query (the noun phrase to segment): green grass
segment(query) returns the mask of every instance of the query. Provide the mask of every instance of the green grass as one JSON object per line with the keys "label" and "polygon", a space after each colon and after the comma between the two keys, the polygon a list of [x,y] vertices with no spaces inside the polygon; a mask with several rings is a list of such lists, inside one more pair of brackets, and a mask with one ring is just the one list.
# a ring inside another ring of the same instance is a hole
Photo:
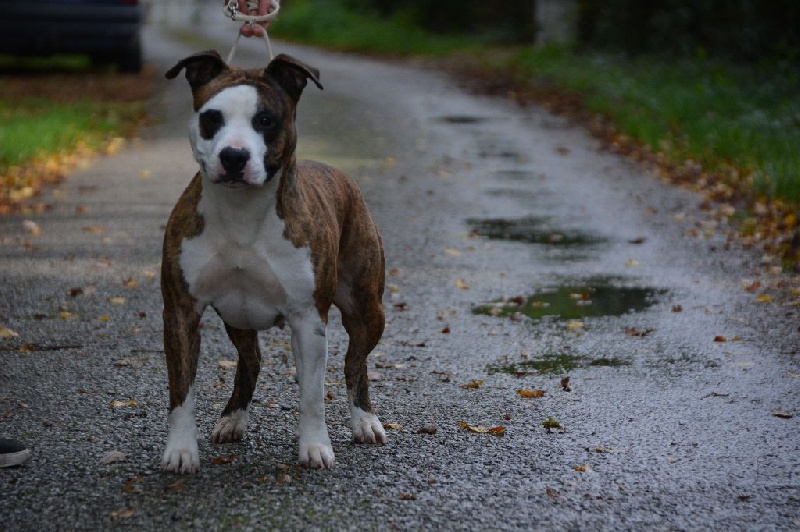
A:
{"label": "green grass", "polygon": [[86,101],[67,103],[56,103],[44,98],[24,98],[13,101],[0,100],[0,176],[12,166],[24,164],[38,157],[72,150],[81,144],[93,148],[98,148],[111,136],[120,134],[126,123],[134,120],[134,115],[139,111],[132,108],[131,104],[121,105]]}
{"label": "green grass", "polygon": [[474,37],[433,35],[424,31],[401,14],[389,19],[384,19],[363,13],[356,13],[343,8],[340,3],[321,0],[293,0],[287,9],[282,9],[279,19],[270,29],[270,34],[278,38],[326,47],[343,51],[370,54],[418,55],[431,56],[462,50],[478,49],[479,44]]}
{"label": "green grass", "polygon": [[[342,50],[366,53],[437,56],[458,52],[486,58],[483,67],[487,73],[500,72],[507,77],[510,73],[522,85],[548,85],[580,93],[588,110],[608,116],[620,131],[678,163],[691,159],[700,163],[707,171],[729,173],[735,168],[749,179],[733,183],[738,187],[747,186],[753,193],[800,203],[800,73],[789,64],[754,67],[736,67],[706,58],[672,61],[656,57],[632,59],[605,54],[574,54],[566,47],[524,47],[502,61],[492,62],[491,42],[478,36],[461,37],[429,35],[401,16],[387,20],[361,13],[350,13],[336,2],[317,0],[294,0],[270,29],[276,37]],[[488,53],[481,52],[488,45]]]}
{"label": "green grass", "polygon": [[604,55],[576,55],[563,48],[528,48],[516,52],[506,65],[494,66],[512,70],[518,79],[549,83],[583,94],[587,109],[610,117],[618,128],[636,140],[679,161],[691,158],[713,172],[730,165],[751,174],[754,190],[761,194],[800,203],[800,73],[786,66],[737,67],[707,59],[695,59],[670,62],[652,57],[633,59]]}

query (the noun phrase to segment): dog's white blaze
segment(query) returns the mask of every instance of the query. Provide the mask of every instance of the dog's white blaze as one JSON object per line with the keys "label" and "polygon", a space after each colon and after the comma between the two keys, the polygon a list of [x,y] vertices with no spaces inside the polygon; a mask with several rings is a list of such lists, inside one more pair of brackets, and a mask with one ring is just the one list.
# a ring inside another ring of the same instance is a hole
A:
{"label": "dog's white blaze", "polygon": [[[215,180],[225,172],[221,165],[219,155],[224,148],[248,149],[251,156],[243,172],[245,181],[252,185],[261,185],[266,181],[267,173],[263,162],[268,149],[262,136],[253,129],[252,121],[258,109],[258,96],[255,88],[248,85],[237,85],[223,90],[207,101],[193,117],[190,127],[191,143],[195,158],[204,170],[208,179]],[[203,139],[200,134],[199,115],[209,109],[220,110],[224,119],[224,125],[212,139]]]}
{"label": "dog's white blaze", "polygon": [[221,186],[206,183],[197,209],[204,219],[204,231],[196,237],[182,241],[180,264],[190,292],[197,300],[196,310],[201,313],[206,306],[213,306],[225,321],[236,328],[261,330],[271,328],[280,315],[290,320],[292,313],[304,314],[315,309],[314,293],[315,283],[309,247],[297,248],[284,237],[285,222],[277,216],[274,189],[277,185],[277,179],[263,187],[234,190]]}
{"label": "dog's white blaze", "polygon": [[194,409],[195,405],[195,393],[192,385],[183,404],[175,408],[170,412],[168,420],[169,428],[167,443],[162,460],[163,467],[167,470],[182,473],[196,472],[199,467],[199,451],[197,441],[197,433]]}

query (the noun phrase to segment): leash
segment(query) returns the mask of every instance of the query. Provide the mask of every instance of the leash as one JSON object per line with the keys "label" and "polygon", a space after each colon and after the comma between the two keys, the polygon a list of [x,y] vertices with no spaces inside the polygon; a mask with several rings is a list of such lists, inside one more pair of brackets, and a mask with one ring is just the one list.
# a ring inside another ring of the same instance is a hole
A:
{"label": "leash", "polygon": [[[280,5],[279,0],[271,0],[271,6],[269,12],[264,15],[251,15],[243,13],[239,10],[237,0],[229,0],[224,9],[225,15],[235,22],[244,22],[248,24],[252,27],[261,22],[274,20],[277,16],[280,9]],[[262,35],[267,51],[268,56],[270,60],[274,58],[271,45],[266,28],[262,28]],[[241,32],[237,31],[236,39],[231,49],[226,61],[229,65],[233,59],[239,43]],[[258,10],[258,0],[247,0],[247,4],[248,10]]]}

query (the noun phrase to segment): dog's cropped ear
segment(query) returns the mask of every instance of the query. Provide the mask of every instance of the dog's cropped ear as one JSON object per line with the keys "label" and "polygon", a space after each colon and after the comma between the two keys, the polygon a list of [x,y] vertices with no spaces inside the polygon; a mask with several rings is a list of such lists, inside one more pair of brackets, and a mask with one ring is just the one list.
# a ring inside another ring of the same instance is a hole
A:
{"label": "dog's cropped ear", "polygon": [[164,75],[169,79],[173,79],[180,73],[181,69],[186,69],[185,75],[193,91],[217,77],[220,73],[229,68],[220,55],[215,50],[210,50],[195,54],[179,61],[176,65],[167,71]]}
{"label": "dog's cropped ear", "polygon": [[323,88],[319,80],[319,71],[290,56],[284,54],[280,54],[271,61],[266,68],[265,74],[275,79],[278,83],[290,96],[297,103],[303,90],[307,84],[307,80],[311,79],[318,88],[322,90]]}

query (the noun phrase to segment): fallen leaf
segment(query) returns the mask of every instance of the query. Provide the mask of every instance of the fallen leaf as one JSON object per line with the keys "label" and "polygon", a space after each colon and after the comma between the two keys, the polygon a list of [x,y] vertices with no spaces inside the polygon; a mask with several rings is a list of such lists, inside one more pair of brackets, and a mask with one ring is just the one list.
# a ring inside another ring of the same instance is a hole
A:
{"label": "fallen leaf", "polygon": [[484,383],[486,381],[482,380],[472,379],[469,383],[461,385],[461,388],[466,389],[477,389],[481,387]]}
{"label": "fallen leaf", "polygon": [[550,498],[554,498],[558,496],[559,492],[555,489],[547,486],[546,491],[546,496]]}
{"label": "fallen leaf", "polygon": [[445,252],[446,255],[453,258],[458,257],[461,255],[461,251],[454,249],[446,249]]}
{"label": "fallen leaf", "polygon": [[39,225],[35,222],[31,220],[24,220],[22,223],[24,230],[30,235],[35,237],[41,235],[41,229]]}
{"label": "fallen leaf", "polygon": [[378,372],[374,371],[368,371],[367,373],[367,377],[368,381],[381,381],[382,379],[382,374]]}
{"label": "fallen leaf", "polygon": [[114,450],[105,455],[101,462],[101,463],[105,465],[113,463],[122,462],[127,460],[128,458],[126,454],[116,450]]}
{"label": "fallen leaf", "polygon": [[656,329],[638,329],[634,327],[625,329],[625,333],[627,336],[638,337],[642,337],[647,336],[652,333]]}
{"label": "fallen leaf", "polygon": [[503,436],[506,430],[504,426],[498,426],[489,428],[480,426],[472,426],[462,420],[459,424],[459,428],[460,427],[467,430],[470,432],[480,434],[490,434],[498,436]]}
{"label": "fallen leaf", "polygon": [[10,329],[4,327],[0,327],[0,337],[7,338],[16,337],[20,336],[16,332]]}
{"label": "fallen leaf", "polygon": [[558,421],[551,417],[547,417],[549,418],[543,422],[542,421],[542,426],[549,432],[555,429],[562,429],[561,425]]}
{"label": "fallen leaf", "polygon": [[417,500],[417,496],[415,494],[409,493],[404,493],[399,496],[400,500]]}
{"label": "fallen leaf", "polygon": [[127,518],[131,517],[135,515],[135,509],[123,509],[121,510],[116,510],[111,512],[111,517],[114,519],[123,518]]}
{"label": "fallen leaf", "polygon": [[714,342],[727,342],[727,337],[720,335],[718,335],[714,337]]}
{"label": "fallen leaf", "polygon": [[227,455],[225,456],[217,456],[212,459],[212,463],[216,465],[222,465],[231,463],[237,459],[236,455]]}
{"label": "fallen leaf", "polygon": [[225,369],[235,369],[237,366],[237,361],[233,360],[221,360],[217,362],[218,366],[219,366]]}
{"label": "fallen leaf", "polygon": [[677,313],[679,313],[683,311],[683,309],[682,305],[678,304],[679,305],[673,305],[672,308],[672,312]]}
{"label": "fallen leaf", "polygon": [[110,320],[110,316],[108,315],[102,315],[97,318],[98,321],[103,322],[107,322]]}
{"label": "fallen leaf", "polygon": [[143,493],[143,489],[135,484],[141,480],[139,477],[133,477],[128,480],[122,490],[127,493]]}
{"label": "fallen leaf", "polygon": [[173,483],[166,486],[165,489],[166,490],[177,492],[180,492],[182,489],[187,480],[185,477],[180,479]]}
{"label": "fallen leaf", "polygon": [[771,414],[774,416],[783,419],[790,419],[794,417],[794,414],[786,412],[780,411],[776,411]]}
{"label": "fallen leaf", "polygon": [[435,425],[431,424],[432,425],[427,425],[419,428],[417,431],[418,434],[424,434],[435,435],[437,431],[437,427]]}
{"label": "fallen leaf", "polygon": [[586,464],[582,464],[572,468],[576,471],[581,472],[588,472],[592,471],[591,467]]}
{"label": "fallen leaf", "polygon": [[71,288],[68,294],[72,297],[76,297],[79,295],[83,295],[84,293],[84,289],[79,287],[75,287],[77,288]]}
{"label": "fallen leaf", "polygon": [[383,425],[385,429],[392,430],[401,430],[402,428],[401,424],[395,423],[384,423]]}
{"label": "fallen leaf", "polygon": [[565,326],[568,330],[575,331],[584,330],[585,326],[584,322],[579,320],[572,319],[568,320]]}
{"label": "fallen leaf", "polygon": [[457,279],[455,283],[456,288],[457,288],[461,290],[469,290],[470,288],[471,287],[467,284],[465,280],[461,279]]}
{"label": "fallen leaf", "polygon": [[67,311],[63,311],[59,313],[59,318],[63,320],[74,320],[78,319],[78,315]]}
{"label": "fallen leaf", "polygon": [[560,382],[560,384],[563,390],[567,392],[571,392],[571,388],[569,384],[570,382],[570,378],[571,377],[567,376],[563,378],[562,378]]}
{"label": "fallen leaf", "polygon": [[628,259],[624,265],[628,268],[635,268],[639,266],[640,264],[639,260],[633,259]]}
{"label": "fallen leaf", "polygon": [[104,232],[105,232],[105,227],[100,225],[97,225],[93,226],[87,226],[82,228],[82,231],[87,233],[100,234]]}
{"label": "fallen leaf", "polygon": [[442,334],[450,334],[451,332],[451,330],[449,326],[445,326],[441,331]]}
{"label": "fallen leaf", "polygon": [[108,302],[113,305],[125,305],[127,301],[126,297],[116,296],[108,299]]}
{"label": "fallen leaf", "polygon": [[135,281],[132,277],[129,277],[129,278],[125,280],[123,284],[127,287],[132,288],[137,287],[139,282]]}
{"label": "fallen leaf", "polygon": [[763,303],[769,303],[773,302],[773,296],[772,296],[768,294],[761,294],[756,297],[756,302]]}
{"label": "fallen leaf", "polygon": [[110,408],[132,407],[137,405],[137,401],[135,400],[121,401],[123,400],[113,400],[110,404]]}
{"label": "fallen leaf", "polygon": [[517,391],[518,395],[523,398],[542,398],[545,394],[545,390],[538,389],[534,390],[521,389]]}

